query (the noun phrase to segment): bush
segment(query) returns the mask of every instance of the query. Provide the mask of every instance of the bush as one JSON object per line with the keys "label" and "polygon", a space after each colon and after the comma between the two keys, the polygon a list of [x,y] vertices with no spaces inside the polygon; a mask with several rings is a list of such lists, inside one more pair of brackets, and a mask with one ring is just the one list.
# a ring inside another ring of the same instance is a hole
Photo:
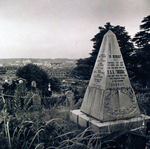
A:
{"label": "bush", "polygon": [[60,88],[61,84],[59,80],[57,78],[53,77],[51,79],[50,77],[51,90],[53,91],[60,92]]}
{"label": "bush", "polygon": [[31,82],[34,81],[36,82],[36,87],[41,90],[42,90],[42,93],[45,93],[45,90],[48,90],[48,86],[49,80],[48,74],[42,69],[40,68],[36,65],[30,64],[28,64],[23,67],[21,67],[17,70],[16,75],[16,76],[26,79],[27,82],[26,83],[27,88],[30,90],[31,88]]}

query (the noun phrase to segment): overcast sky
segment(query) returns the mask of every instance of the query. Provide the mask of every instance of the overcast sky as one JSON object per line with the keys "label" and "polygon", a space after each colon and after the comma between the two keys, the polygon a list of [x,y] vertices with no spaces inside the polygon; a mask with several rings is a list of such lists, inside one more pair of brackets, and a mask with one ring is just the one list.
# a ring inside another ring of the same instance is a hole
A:
{"label": "overcast sky", "polygon": [[99,32],[98,27],[100,26],[104,26],[107,22],[111,22],[112,25],[118,25],[125,26],[126,30],[133,37],[139,30],[139,26],[144,17],[150,15],[150,0],[0,0],[0,58],[73,58],[77,59],[82,58],[89,57],[89,54],[92,50],[93,46],[93,42],[89,41]]}

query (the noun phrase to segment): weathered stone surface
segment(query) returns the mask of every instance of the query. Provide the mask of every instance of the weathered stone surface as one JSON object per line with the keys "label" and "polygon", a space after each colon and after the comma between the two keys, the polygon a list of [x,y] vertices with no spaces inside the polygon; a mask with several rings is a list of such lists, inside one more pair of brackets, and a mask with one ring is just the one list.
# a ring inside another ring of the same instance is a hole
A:
{"label": "weathered stone surface", "polygon": [[85,94],[81,108],[81,111],[90,116],[99,120],[103,122],[115,120],[125,119],[135,117],[139,115],[140,115],[139,107],[138,106],[135,95],[134,91],[131,86],[127,71],[120,50],[115,34],[111,31],[109,30],[105,35],[102,42],[101,46],[93,71],[90,81]]}
{"label": "weathered stone surface", "polygon": [[150,118],[150,117],[142,114],[136,117],[131,118],[122,120],[117,120],[104,122],[100,122],[99,120],[92,118],[89,116],[88,116],[79,110],[74,110],[70,111],[70,119],[76,123],[80,126],[85,127],[89,127],[91,128],[93,132],[104,134],[108,134],[117,131],[134,131],[134,129],[138,129],[142,127],[140,126],[143,126],[143,121],[146,125]]}
{"label": "weathered stone surface", "polygon": [[74,104],[74,99],[73,101],[74,97],[74,94],[72,90],[69,90],[65,93],[66,97],[66,102],[68,107],[72,108]]}
{"label": "weathered stone surface", "polygon": [[36,93],[33,97],[33,107],[35,111],[40,109],[41,107],[41,97],[37,94]]}

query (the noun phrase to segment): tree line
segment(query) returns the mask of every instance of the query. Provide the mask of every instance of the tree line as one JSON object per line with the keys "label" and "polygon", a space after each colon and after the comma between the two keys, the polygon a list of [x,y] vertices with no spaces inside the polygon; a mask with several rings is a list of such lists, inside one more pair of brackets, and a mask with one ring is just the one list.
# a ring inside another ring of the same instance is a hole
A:
{"label": "tree line", "polygon": [[149,73],[150,67],[150,15],[149,15],[142,20],[140,27],[140,31],[136,33],[134,37],[132,39],[131,37],[126,30],[125,27],[119,25],[115,26],[114,26],[110,24],[112,23],[108,22],[102,27],[101,25],[99,28],[99,33],[96,34],[91,40],[93,43],[93,48],[91,53],[88,53],[91,55],[87,58],[77,60],[77,66],[72,72],[72,73],[76,78],[85,79],[90,79],[91,74],[98,54],[102,41],[103,37],[106,33],[108,30],[112,30],[115,35],[116,35],[119,45],[128,73],[129,77],[131,81],[135,86],[144,87],[150,87],[150,71]]}

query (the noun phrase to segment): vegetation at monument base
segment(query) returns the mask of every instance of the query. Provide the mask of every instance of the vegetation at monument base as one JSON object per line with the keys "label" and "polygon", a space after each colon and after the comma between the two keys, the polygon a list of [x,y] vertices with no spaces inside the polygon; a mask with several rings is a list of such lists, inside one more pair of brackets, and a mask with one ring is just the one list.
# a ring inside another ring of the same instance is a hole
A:
{"label": "vegetation at monument base", "polygon": [[[60,102],[61,99],[58,97],[56,102],[54,104],[50,101],[43,105],[37,110],[34,110],[32,106],[28,108],[18,108],[14,109],[11,113],[8,109],[8,104],[7,106],[8,99],[3,97],[2,96],[3,100],[0,105],[1,109],[0,126],[0,139],[1,149],[36,149],[34,148],[41,149],[50,149],[48,148],[57,149],[67,149],[65,148],[72,149],[77,149],[81,148],[86,149],[98,149],[124,148],[128,149],[135,148],[135,145],[139,149],[144,148],[140,146],[144,146],[146,141],[144,137],[135,137],[130,134],[126,133],[126,130],[123,130],[124,134],[122,135],[123,132],[116,132],[110,135],[108,134],[102,135],[98,132],[96,133],[92,133],[90,127],[85,129],[80,128],[74,123],[70,121],[69,116],[69,107],[65,104],[66,100],[62,98],[63,102]],[[138,100],[142,113],[147,114],[149,111],[150,99],[149,95],[139,94],[137,96]],[[73,109],[79,109],[82,100],[75,104]],[[29,94],[24,98],[29,101],[32,97],[31,93],[27,93]],[[140,138],[140,142],[136,140]]]}
{"label": "vegetation at monument base", "polygon": [[[137,84],[142,87],[146,87],[146,86],[150,87],[150,72],[149,74],[150,66],[150,58],[149,60],[150,54],[150,16],[146,16],[142,21],[142,25],[140,25],[140,29],[141,31],[137,33],[133,39],[129,36],[127,31],[124,29],[126,28],[118,25],[116,26],[111,25],[108,21],[104,27],[100,26],[99,29],[99,33],[94,36],[95,37],[90,40],[93,41],[93,49],[91,53],[90,52],[90,57],[83,59],[79,59],[77,63],[77,67],[74,69],[73,74],[78,78],[86,79],[90,79],[90,78],[96,59],[98,53],[101,45],[104,34],[110,29],[113,31],[117,38],[123,57],[128,73],[132,83],[137,85]],[[135,48],[134,43],[135,41],[136,46]]]}

